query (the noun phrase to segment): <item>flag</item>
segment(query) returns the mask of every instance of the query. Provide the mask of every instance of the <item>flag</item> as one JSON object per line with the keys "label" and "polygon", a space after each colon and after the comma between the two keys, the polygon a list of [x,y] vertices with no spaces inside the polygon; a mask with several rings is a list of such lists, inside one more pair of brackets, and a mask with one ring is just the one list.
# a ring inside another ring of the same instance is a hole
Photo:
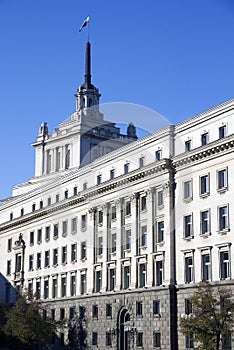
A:
{"label": "flag", "polygon": [[79,30],[79,32],[86,26],[89,24],[89,20],[90,20],[88,16],[84,21]]}

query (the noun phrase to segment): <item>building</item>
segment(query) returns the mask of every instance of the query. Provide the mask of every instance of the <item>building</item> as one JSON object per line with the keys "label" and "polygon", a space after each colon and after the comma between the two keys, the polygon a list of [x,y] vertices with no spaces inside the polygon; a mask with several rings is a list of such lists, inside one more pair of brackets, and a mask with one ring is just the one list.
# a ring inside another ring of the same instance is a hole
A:
{"label": "building", "polygon": [[[172,350],[193,349],[193,343],[180,334],[178,321],[182,314],[189,313],[189,299],[195,287],[202,279],[211,281],[215,286],[222,284],[233,287],[234,272],[231,268],[234,219],[230,216],[234,205],[232,180],[234,169],[233,149],[234,145],[234,99],[174,126],[169,126],[141,139],[137,139],[135,125],[129,125],[127,135],[122,135],[114,123],[106,122],[99,110],[99,92],[91,82],[90,59],[90,43],[86,44],[85,82],[76,93],[76,111],[68,122],[63,123],[50,135],[45,122],[40,128],[37,140],[33,145],[36,151],[35,177],[13,189],[13,197],[3,201],[0,210],[0,243],[2,258],[0,262],[1,284],[1,298],[9,303],[14,301],[14,291],[25,287],[44,302],[48,315],[53,318],[73,320],[77,314],[87,329],[87,343],[91,349],[155,349]],[[68,334],[60,333],[59,338],[61,343],[66,343]],[[231,349],[231,339],[225,350]]]}

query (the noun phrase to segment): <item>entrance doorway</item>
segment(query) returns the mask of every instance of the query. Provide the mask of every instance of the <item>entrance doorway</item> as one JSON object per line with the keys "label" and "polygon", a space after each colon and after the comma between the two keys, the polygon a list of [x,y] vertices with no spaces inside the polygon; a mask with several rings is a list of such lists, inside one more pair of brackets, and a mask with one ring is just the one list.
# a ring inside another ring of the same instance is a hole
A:
{"label": "entrance doorway", "polygon": [[130,345],[131,339],[129,330],[130,330],[129,324],[130,322],[130,314],[128,310],[128,309],[125,308],[120,311],[118,319],[118,350],[130,350]]}

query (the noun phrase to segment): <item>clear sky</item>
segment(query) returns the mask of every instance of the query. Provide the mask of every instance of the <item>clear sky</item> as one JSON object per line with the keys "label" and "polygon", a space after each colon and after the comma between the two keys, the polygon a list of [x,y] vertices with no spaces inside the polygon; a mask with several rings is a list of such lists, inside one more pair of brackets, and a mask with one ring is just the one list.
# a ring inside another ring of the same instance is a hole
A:
{"label": "clear sky", "polygon": [[87,27],[79,34],[79,28],[85,18],[90,15],[90,39],[92,46],[92,82],[99,88],[102,95],[101,102],[125,102],[139,104],[157,111],[174,124],[179,122],[234,97],[234,0],[228,0],[110,0],[0,0],[0,111],[1,123],[0,134],[1,169],[0,176],[0,198],[5,198],[11,195],[11,189],[15,184],[24,182],[34,175],[34,151],[30,144],[35,140],[40,124],[47,120],[50,132],[75,111],[75,101],[74,94],[78,86],[83,82],[84,66],[84,50],[87,39]]}

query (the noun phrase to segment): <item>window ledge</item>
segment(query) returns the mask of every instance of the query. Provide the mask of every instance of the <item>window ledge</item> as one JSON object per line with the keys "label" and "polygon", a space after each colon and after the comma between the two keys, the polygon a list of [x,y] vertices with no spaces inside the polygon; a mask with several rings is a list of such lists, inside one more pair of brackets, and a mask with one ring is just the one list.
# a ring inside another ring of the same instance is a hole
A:
{"label": "window ledge", "polygon": [[87,257],[85,257],[80,259],[82,260],[80,261],[85,262],[87,259]]}
{"label": "window ledge", "polygon": [[163,241],[157,242],[156,245],[162,247],[160,246],[164,246],[165,242],[164,239]]}
{"label": "window ledge", "polygon": [[87,227],[83,227],[82,229],[81,227],[81,232],[85,232],[87,229]]}
{"label": "window ledge", "polygon": [[202,235],[202,233],[198,236],[205,238],[209,237],[211,234],[211,232],[208,232],[204,233]]}
{"label": "window ledge", "polygon": [[154,316],[153,314],[154,318],[159,318],[157,319],[161,318],[161,314],[154,314]]}
{"label": "window ledge", "polygon": [[51,240],[48,238],[44,241],[49,242]]}
{"label": "window ledge", "polygon": [[221,230],[217,231],[218,234],[223,235],[227,234],[230,230],[230,228],[228,228]]}
{"label": "window ledge", "polygon": [[158,205],[158,210],[160,210],[164,209],[164,204],[160,205]]}
{"label": "window ledge", "polygon": [[184,237],[183,238],[184,240],[189,241],[193,239],[194,239],[194,235],[190,235],[192,236]]}
{"label": "window ledge", "polygon": [[200,198],[206,198],[211,195],[210,194],[209,192],[204,192],[206,193],[201,193],[199,194]]}
{"label": "window ledge", "polygon": [[58,236],[53,236],[53,239],[56,240],[58,239]]}
{"label": "window ledge", "polygon": [[221,194],[226,192],[228,189],[227,187],[222,187],[224,188],[219,188],[218,187],[217,192]]}
{"label": "window ledge", "polygon": [[67,233],[63,233],[62,236],[62,237],[66,237],[67,235]]}
{"label": "window ledge", "polygon": [[189,198],[185,198],[184,197],[183,202],[187,203],[189,203],[194,199],[192,197],[187,197]]}

